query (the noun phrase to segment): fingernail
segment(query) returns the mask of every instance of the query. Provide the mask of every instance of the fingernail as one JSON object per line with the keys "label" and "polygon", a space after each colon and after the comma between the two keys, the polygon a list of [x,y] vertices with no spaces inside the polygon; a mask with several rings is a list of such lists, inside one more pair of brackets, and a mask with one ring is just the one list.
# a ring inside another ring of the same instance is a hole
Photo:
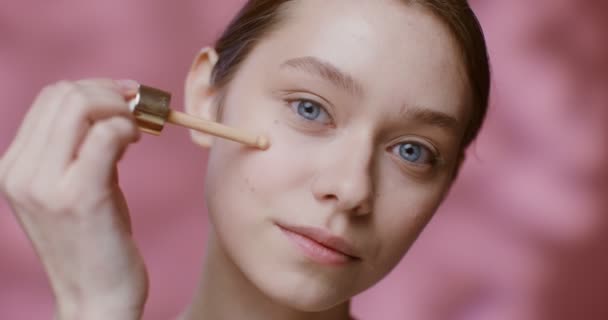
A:
{"label": "fingernail", "polygon": [[115,82],[120,88],[123,92],[128,93],[136,93],[139,88],[139,84],[137,81],[126,79],[122,79],[124,80],[115,80]]}

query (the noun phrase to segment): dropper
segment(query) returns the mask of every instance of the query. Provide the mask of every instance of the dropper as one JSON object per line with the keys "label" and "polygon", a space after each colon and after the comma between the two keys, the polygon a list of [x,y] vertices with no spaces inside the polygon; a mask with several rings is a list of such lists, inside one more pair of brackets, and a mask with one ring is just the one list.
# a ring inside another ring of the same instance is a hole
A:
{"label": "dropper", "polygon": [[268,149],[270,145],[269,141],[265,136],[253,134],[215,122],[200,118],[181,112],[170,109],[171,94],[162,90],[144,85],[140,85],[137,92],[136,96],[129,101],[129,106],[141,131],[154,135],[159,135],[167,122],[237,142],[249,146],[258,148],[264,150]]}

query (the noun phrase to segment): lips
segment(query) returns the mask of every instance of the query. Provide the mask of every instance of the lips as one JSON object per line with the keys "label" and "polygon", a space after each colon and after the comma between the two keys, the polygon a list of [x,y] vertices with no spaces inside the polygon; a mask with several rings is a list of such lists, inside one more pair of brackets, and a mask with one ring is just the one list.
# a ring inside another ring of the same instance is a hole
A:
{"label": "lips", "polygon": [[360,259],[354,247],[343,238],[334,235],[324,229],[315,227],[301,226],[294,226],[282,224],[276,224],[288,237],[293,242],[309,256],[319,262],[331,264],[340,263],[345,263],[354,260]]}

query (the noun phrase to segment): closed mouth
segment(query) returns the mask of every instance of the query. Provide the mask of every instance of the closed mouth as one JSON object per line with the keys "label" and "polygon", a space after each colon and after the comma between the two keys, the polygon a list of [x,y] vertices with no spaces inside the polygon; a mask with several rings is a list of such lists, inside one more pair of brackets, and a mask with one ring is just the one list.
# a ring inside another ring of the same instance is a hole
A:
{"label": "closed mouth", "polygon": [[295,226],[276,224],[281,230],[296,246],[303,250],[306,255],[318,262],[326,264],[342,264],[362,259],[356,255],[353,247],[343,238],[332,234],[324,229],[315,227]]}

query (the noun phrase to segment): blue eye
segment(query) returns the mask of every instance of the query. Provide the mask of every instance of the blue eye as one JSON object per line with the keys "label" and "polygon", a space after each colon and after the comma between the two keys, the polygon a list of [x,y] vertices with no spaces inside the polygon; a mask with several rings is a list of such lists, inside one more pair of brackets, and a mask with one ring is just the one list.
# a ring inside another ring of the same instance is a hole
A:
{"label": "blue eye", "polygon": [[406,161],[409,162],[420,165],[421,164],[425,165],[434,164],[436,157],[428,148],[418,143],[407,142],[398,144],[393,148],[393,152]]}
{"label": "blue eye", "polygon": [[306,120],[311,121],[326,123],[331,123],[331,118],[327,112],[322,106],[315,102],[308,100],[301,99],[290,102],[290,105],[298,115]]}

